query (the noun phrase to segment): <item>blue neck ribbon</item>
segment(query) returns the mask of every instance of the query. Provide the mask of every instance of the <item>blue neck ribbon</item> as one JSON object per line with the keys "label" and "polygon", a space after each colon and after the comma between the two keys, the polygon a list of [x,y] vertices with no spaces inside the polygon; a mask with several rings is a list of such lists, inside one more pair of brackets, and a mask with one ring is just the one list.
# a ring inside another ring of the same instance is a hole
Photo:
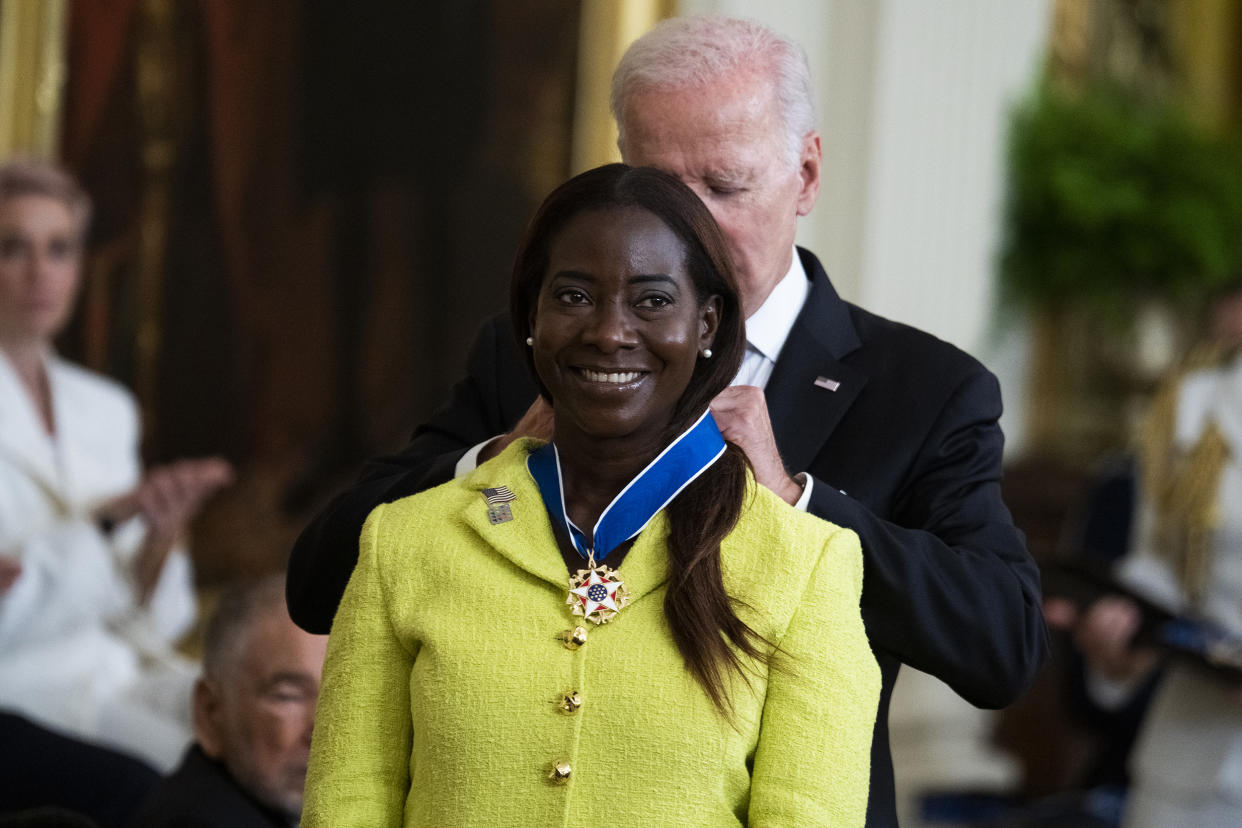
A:
{"label": "blue neck ribbon", "polygon": [[527,466],[540,491],[551,519],[565,527],[577,551],[586,559],[601,561],[612,551],[641,532],[653,518],[687,486],[724,454],[726,444],[709,410],[705,411],[701,417],[669,445],[620,492],[601,513],[590,538],[570,520],[565,507],[559,456],[554,443],[546,444],[529,455]]}

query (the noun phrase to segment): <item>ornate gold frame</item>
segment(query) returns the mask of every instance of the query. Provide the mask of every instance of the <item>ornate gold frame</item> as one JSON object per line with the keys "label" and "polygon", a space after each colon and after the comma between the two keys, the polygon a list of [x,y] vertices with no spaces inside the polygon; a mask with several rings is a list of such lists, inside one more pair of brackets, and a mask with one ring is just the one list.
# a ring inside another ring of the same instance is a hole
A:
{"label": "ornate gold frame", "polygon": [[600,164],[621,160],[616,144],[617,133],[609,109],[610,80],[617,63],[629,44],[660,20],[674,14],[674,0],[585,0],[581,5],[577,84],[574,120],[571,173],[575,174]]}

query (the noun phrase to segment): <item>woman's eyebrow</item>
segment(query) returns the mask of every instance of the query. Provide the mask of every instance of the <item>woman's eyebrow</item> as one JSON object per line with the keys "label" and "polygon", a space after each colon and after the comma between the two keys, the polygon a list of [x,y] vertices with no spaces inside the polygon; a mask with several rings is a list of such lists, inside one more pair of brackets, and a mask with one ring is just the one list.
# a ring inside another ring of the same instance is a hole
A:
{"label": "woman's eyebrow", "polygon": [[550,279],[572,279],[576,281],[583,281],[593,283],[597,281],[596,277],[587,272],[571,269],[564,269],[552,274]]}
{"label": "woman's eyebrow", "polygon": [[[670,285],[676,287],[678,282],[672,276],[662,273],[652,273],[650,274],[636,274],[627,278],[627,283],[632,284],[658,283]],[[549,278],[549,282],[562,279],[593,284],[598,284],[598,279],[590,273],[571,269],[565,269],[552,274]]]}

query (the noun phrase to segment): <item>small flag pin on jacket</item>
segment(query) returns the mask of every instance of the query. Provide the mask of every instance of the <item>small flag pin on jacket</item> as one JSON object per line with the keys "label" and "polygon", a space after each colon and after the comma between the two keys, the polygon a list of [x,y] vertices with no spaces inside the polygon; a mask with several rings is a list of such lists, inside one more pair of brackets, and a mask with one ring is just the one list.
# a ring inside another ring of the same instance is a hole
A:
{"label": "small flag pin on jacket", "polygon": [[814,381],[814,385],[835,392],[840,387],[840,383],[833,379],[819,375]]}
{"label": "small flag pin on jacket", "polygon": [[509,503],[516,500],[516,496],[505,485],[500,487],[483,489],[482,493],[487,503],[487,513],[489,522],[494,525],[510,521],[514,518]]}

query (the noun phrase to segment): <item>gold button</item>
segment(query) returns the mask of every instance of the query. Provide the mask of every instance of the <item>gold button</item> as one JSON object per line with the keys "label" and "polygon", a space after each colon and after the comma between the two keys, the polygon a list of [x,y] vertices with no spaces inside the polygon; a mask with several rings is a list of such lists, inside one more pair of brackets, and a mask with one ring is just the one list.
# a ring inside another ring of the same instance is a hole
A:
{"label": "gold button", "polygon": [[572,714],[577,712],[583,703],[580,694],[576,691],[572,691],[562,695],[559,706],[562,711],[568,714]]}
{"label": "gold button", "polygon": [[587,641],[587,629],[581,626],[579,626],[571,630],[564,631],[561,635],[561,639],[566,648],[572,650],[576,650],[584,645]]}
{"label": "gold button", "polygon": [[571,765],[567,762],[563,761],[558,761],[553,764],[549,777],[551,781],[557,784],[564,784],[568,782],[572,773]]}

